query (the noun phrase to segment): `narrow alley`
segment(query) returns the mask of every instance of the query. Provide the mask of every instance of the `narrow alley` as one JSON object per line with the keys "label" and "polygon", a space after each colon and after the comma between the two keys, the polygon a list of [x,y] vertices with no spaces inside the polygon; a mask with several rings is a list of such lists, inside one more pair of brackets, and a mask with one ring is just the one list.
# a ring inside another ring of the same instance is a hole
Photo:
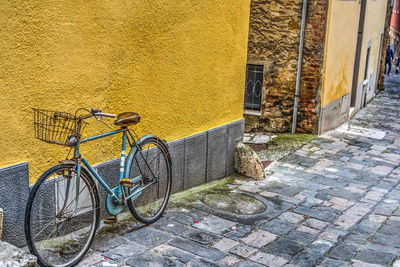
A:
{"label": "narrow alley", "polygon": [[227,213],[202,208],[193,201],[186,204],[186,209],[172,208],[155,224],[145,227],[136,224],[119,228],[119,237],[111,242],[107,233],[100,236],[82,265],[111,266],[233,266],[241,267],[260,266],[380,266],[400,266],[400,130],[400,75],[393,74],[385,78],[386,89],[379,94],[347,124],[316,139],[295,152],[268,167],[269,172],[275,172],[264,182],[246,182],[238,180],[231,186],[232,194],[242,193],[266,203],[267,210],[254,220],[246,221],[245,217],[231,216]]}

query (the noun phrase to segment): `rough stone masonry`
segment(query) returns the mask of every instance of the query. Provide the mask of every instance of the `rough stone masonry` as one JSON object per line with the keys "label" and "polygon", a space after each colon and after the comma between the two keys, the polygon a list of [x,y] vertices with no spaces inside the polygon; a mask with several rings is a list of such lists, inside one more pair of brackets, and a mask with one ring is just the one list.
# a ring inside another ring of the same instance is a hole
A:
{"label": "rough stone masonry", "polygon": [[[263,94],[261,116],[255,115],[245,115],[246,121],[246,132],[289,132],[291,127],[296,78],[299,41],[302,7],[302,0],[289,1],[275,0],[270,1],[262,0],[252,0],[251,6],[248,51],[248,64],[264,65]],[[297,129],[298,132],[317,133],[320,107],[320,93],[324,55],[325,26],[327,13],[328,1],[324,0],[309,1],[306,24],[304,50]]]}

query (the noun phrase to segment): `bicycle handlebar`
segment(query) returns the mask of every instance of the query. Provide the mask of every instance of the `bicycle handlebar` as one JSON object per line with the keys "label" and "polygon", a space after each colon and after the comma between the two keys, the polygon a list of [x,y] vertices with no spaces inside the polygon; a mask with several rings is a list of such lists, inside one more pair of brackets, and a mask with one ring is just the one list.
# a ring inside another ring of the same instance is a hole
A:
{"label": "bicycle handlebar", "polygon": [[99,112],[93,113],[94,116],[99,116],[104,117],[115,118],[116,116],[115,114],[105,113]]}

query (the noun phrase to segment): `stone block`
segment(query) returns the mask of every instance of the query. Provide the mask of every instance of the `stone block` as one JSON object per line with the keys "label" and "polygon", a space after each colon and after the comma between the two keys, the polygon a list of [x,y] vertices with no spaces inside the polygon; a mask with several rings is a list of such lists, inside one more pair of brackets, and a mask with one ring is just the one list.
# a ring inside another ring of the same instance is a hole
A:
{"label": "stone block", "polygon": [[225,125],[220,127],[212,129],[208,131],[207,144],[207,182],[213,181],[223,177],[226,175],[226,170],[227,148],[227,137],[228,127]]}
{"label": "stone block", "polygon": [[206,172],[207,150],[207,132],[204,132],[185,138],[185,171],[184,188],[185,190],[205,183],[206,181]]}
{"label": "stone block", "polygon": [[226,162],[226,175],[228,176],[234,174],[234,154],[235,146],[237,142],[243,139],[244,133],[244,119],[242,119],[229,124],[228,123],[227,136],[227,148],[226,157],[227,155]]}
{"label": "stone block", "polygon": [[174,193],[179,192],[184,190],[184,182],[185,152],[185,143],[184,139],[180,139],[169,143],[169,150],[172,161],[172,192],[170,193]]}
{"label": "stone block", "polygon": [[184,238],[179,237],[169,241],[169,244],[176,247],[188,252],[196,255],[202,257],[216,261],[220,260],[226,256],[226,253],[223,252],[214,248],[211,248],[207,247],[195,242]]}
{"label": "stone block", "polygon": [[125,236],[127,237],[126,238],[131,241],[139,244],[149,248],[152,248],[161,244],[164,243],[172,238],[173,237],[169,234],[163,231],[158,230],[150,227],[145,227],[135,231],[134,231]]}
{"label": "stone block", "polygon": [[26,204],[29,194],[29,179],[28,162],[15,165],[0,169],[0,207],[2,207],[4,211],[3,220],[3,240],[8,242],[17,246],[21,246],[25,245],[24,221]]}
{"label": "stone block", "polygon": [[36,264],[37,260],[35,256],[29,254],[21,249],[18,248],[6,242],[0,241],[0,266],[12,266],[31,267],[36,266]]}
{"label": "stone block", "polygon": [[356,259],[361,261],[364,262],[375,264],[379,264],[387,266],[389,266],[393,261],[396,257],[396,255],[388,253],[381,252],[372,250],[363,250],[358,253]]}

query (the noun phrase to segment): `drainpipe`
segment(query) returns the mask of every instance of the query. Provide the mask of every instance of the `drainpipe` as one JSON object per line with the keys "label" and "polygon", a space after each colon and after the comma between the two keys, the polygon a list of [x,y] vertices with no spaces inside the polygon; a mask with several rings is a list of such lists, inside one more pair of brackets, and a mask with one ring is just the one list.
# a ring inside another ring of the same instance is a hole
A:
{"label": "drainpipe", "polygon": [[301,75],[302,65],[303,55],[304,39],[307,10],[307,5],[308,1],[307,0],[303,0],[302,17],[301,28],[300,37],[299,52],[297,70],[296,86],[295,93],[295,97],[293,111],[292,129],[292,133],[293,135],[296,131],[297,119],[297,114],[299,98],[299,94],[301,81]]}

